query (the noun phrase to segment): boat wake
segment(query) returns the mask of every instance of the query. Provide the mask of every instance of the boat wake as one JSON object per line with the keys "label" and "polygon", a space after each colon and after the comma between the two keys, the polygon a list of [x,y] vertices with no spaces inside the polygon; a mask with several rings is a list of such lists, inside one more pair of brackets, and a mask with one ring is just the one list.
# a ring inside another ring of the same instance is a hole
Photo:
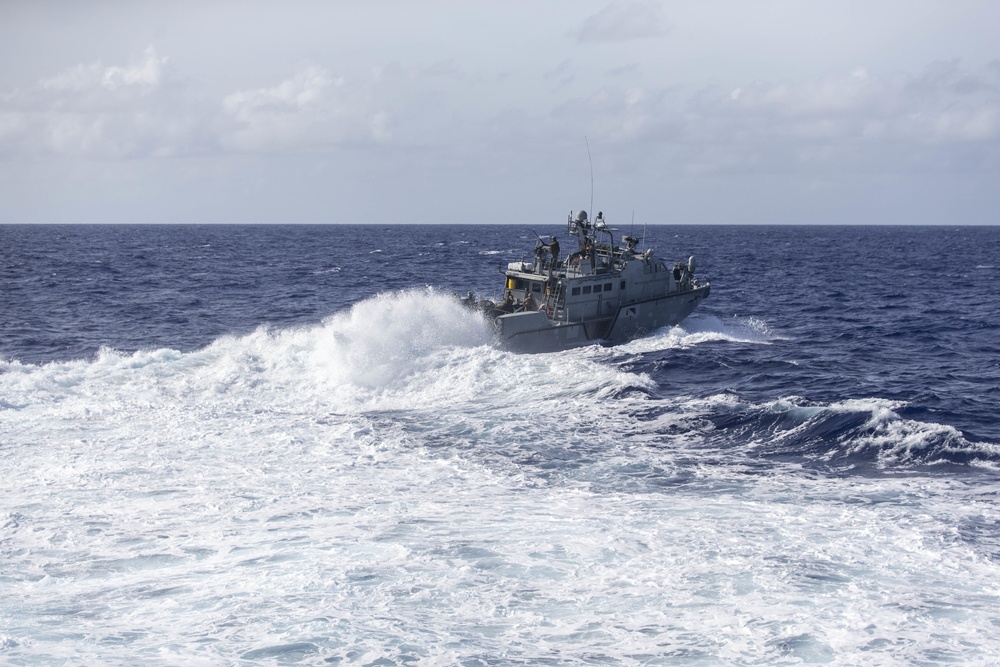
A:
{"label": "boat wake", "polygon": [[[993,466],[998,453],[946,426],[903,419],[901,402],[872,398],[821,403],[792,396],[753,402],[721,391],[701,395],[663,391],[664,368],[643,371],[636,358],[696,356],[691,350],[767,345],[777,337],[760,322],[700,317],[619,348],[592,346],[548,354],[520,355],[492,346],[490,326],[451,297],[430,291],[383,293],[311,326],[259,329],[248,335],[224,337],[193,353],[162,349],[127,354],[105,348],[95,359],[43,364],[0,363],[0,454],[9,509],[0,516],[0,549],[14,596],[24,601],[0,648],[42,663],[94,651],[77,626],[101,644],[103,663],[132,665],[136,654],[158,657],[153,663],[203,662],[323,660],[349,662],[362,655],[420,662],[411,647],[426,645],[425,662],[510,662],[511,646],[551,646],[557,649],[515,655],[518,663],[544,662],[571,636],[574,644],[558,653],[572,662],[605,661],[606,646],[627,646],[630,655],[655,655],[671,632],[689,634],[708,647],[725,637],[732,662],[764,650],[772,663],[788,657],[784,644],[798,642],[804,661],[821,661],[832,654],[786,621],[798,613],[822,637],[868,637],[872,609],[888,617],[878,642],[898,638],[895,600],[928,612],[899,621],[915,635],[928,635],[924,616],[955,613],[951,596],[973,572],[975,582],[995,580],[996,516],[992,495],[976,498],[950,476],[816,475],[813,464],[841,470],[905,470],[941,463]],[[956,626],[984,638],[996,624],[994,600],[977,583]],[[735,616],[769,628],[764,646],[731,624]]]}
{"label": "boat wake", "polygon": [[769,327],[763,319],[756,317],[742,317],[725,320],[710,314],[695,313],[679,325],[661,328],[646,337],[637,339],[617,347],[623,352],[637,354],[649,353],[669,349],[685,349],[706,343],[719,342],[758,344],[767,344],[784,339]]}
{"label": "boat wake", "polygon": [[22,428],[45,430],[54,422],[109,420],[109,424],[134,427],[136,415],[165,429],[179,415],[209,424],[242,416],[255,421],[282,414],[311,422],[378,424],[409,441],[451,443],[459,449],[472,447],[489,460],[496,442],[524,461],[563,460],[576,441],[593,439],[595,424],[615,435],[613,450],[642,458],[646,447],[723,461],[799,461],[846,470],[952,464],[993,467],[1000,463],[1000,451],[993,445],[969,441],[955,427],[901,418],[902,403],[872,397],[824,404],[793,395],[754,403],[728,392],[703,395],[676,393],[691,389],[691,381],[664,392],[664,364],[685,368],[683,359],[638,363],[634,360],[653,353],[687,354],[692,347],[718,344],[767,345],[780,338],[761,320],[752,318],[725,320],[709,315],[694,315],[685,323],[614,348],[592,346],[546,354],[521,355],[493,346],[489,323],[452,297],[429,289],[382,293],[333,315],[317,325],[279,329],[262,327],[248,335],[224,337],[190,354],[164,349],[126,354],[104,348],[94,361],[55,362],[38,367],[9,361],[0,366],[0,411],[19,412]]}

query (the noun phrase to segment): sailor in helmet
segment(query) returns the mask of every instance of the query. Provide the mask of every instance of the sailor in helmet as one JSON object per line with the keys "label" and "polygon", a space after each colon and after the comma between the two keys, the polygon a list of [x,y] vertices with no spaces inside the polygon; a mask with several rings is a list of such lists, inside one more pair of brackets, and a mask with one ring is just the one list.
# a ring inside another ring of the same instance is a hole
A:
{"label": "sailor in helmet", "polygon": [[560,250],[560,246],[558,240],[556,236],[552,236],[549,244],[546,244],[546,247],[549,251],[551,255],[551,265],[554,267],[558,265],[558,258]]}

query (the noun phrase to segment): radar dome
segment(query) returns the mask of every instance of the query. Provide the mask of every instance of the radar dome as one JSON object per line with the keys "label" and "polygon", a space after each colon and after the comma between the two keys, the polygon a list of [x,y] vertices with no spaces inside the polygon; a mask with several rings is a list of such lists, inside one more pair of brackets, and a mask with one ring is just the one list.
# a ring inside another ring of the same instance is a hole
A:
{"label": "radar dome", "polygon": [[585,210],[581,210],[576,213],[575,221],[580,222],[586,222],[588,218],[588,214]]}

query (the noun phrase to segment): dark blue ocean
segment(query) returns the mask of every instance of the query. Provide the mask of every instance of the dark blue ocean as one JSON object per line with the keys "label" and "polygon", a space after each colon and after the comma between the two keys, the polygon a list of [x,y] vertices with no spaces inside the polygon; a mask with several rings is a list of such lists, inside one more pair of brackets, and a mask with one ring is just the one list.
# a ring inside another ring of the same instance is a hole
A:
{"label": "dark blue ocean", "polygon": [[561,233],[563,226],[41,226],[0,226],[0,480],[0,662],[7,664],[711,665],[808,664],[1000,664],[1000,227],[653,226],[631,232],[671,263],[694,255],[712,296],[683,324],[619,346],[520,356],[493,346],[489,326],[455,302],[455,293],[497,299],[503,287],[499,266],[528,256],[538,234]]}

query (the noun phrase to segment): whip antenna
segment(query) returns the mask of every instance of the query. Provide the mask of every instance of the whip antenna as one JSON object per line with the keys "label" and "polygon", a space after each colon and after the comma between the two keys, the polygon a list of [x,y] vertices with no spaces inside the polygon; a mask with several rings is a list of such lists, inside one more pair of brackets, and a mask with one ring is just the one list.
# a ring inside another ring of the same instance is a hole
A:
{"label": "whip antenna", "polygon": [[585,141],[587,149],[588,155],[588,160],[590,164],[591,188],[590,211],[590,215],[593,215],[594,184],[593,166],[592,161],[589,145],[586,135],[585,136]]}

